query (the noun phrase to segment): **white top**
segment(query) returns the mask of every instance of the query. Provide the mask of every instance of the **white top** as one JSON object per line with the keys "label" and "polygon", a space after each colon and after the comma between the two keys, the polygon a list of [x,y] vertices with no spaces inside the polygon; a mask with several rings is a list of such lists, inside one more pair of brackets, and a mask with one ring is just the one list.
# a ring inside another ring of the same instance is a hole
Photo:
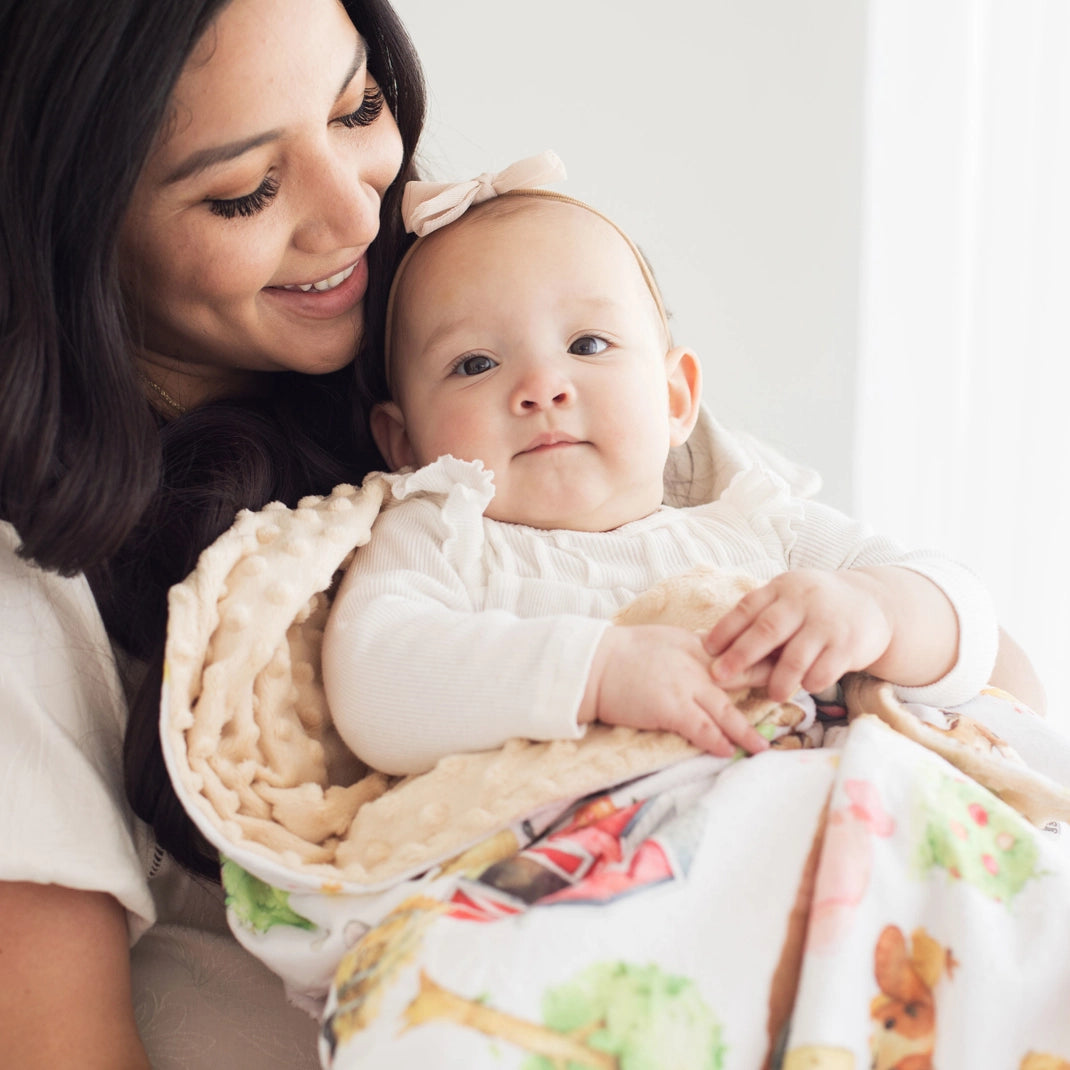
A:
{"label": "white top", "polygon": [[124,796],[121,759],[127,709],[110,645],[86,579],[80,576],[68,579],[32,566],[16,556],[17,536],[9,524],[0,524],[0,626],[4,640],[0,653],[0,707],[3,711],[3,789],[0,800],[0,879],[59,884],[74,888],[111,892],[127,908],[132,939],[136,939],[156,918],[146,876],[154,854],[150,836],[133,821]]}
{"label": "white top", "polygon": [[323,642],[323,677],[332,717],[346,742],[370,765],[389,774],[422,772],[448,753],[496,747],[512,736],[533,739],[576,738],[581,732],[576,719],[593,656],[610,616],[655,582],[701,564],[743,571],[762,581],[793,568],[840,568],[895,564],[915,570],[935,582],[951,600],[960,621],[959,660],[944,679],[922,688],[897,688],[900,699],[944,707],[962,702],[984,687],[994,661],[999,634],[990,597],[970,571],[934,553],[908,553],[832,508],[793,497],[786,484],[762,465],[740,472],[714,503],[679,509],[665,506],[651,515],[606,533],[538,529],[490,520],[483,514],[493,495],[492,475],[479,464],[446,457],[413,473],[390,476],[394,500],[376,520],[370,543],[358,552],[338,591]]}
{"label": "white top", "polygon": [[85,577],[64,578],[30,565],[15,554],[19,538],[9,524],[0,522],[0,873],[0,880],[55,884],[110,893],[126,907],[132,943],[132,974],[136,1020],[155,1070],[206,1070],[226,1065],[252,1065],[293,1069],[317,1067],[313,1020],[285,1003],[281,983],[237,944],[227,929],[220,889],[192,878],[156,848],[151,832],[129,812],[122,785],[122,745],[127,709],[115,660]]}

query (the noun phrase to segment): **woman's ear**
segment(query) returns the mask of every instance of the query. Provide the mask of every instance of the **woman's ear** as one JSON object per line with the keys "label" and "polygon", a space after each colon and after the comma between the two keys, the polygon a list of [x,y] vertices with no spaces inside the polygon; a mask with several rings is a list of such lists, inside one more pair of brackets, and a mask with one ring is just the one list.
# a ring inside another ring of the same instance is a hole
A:
{"label": "woman's ear", "polygon": [[699,415],[702,392],[701,366],[696,353],[685,347],[674,347],[665,356],[668,390],[670,441],[672,446],[682,445],[690,436]]}
{"label": "woman's ear", "polygon": [[405,428],[404,416],[398,405],[393,402],[384,402],[374,405],[370,415],[371,433],[378,448],[390,469],[394,471],[415,463],[412,449]]}

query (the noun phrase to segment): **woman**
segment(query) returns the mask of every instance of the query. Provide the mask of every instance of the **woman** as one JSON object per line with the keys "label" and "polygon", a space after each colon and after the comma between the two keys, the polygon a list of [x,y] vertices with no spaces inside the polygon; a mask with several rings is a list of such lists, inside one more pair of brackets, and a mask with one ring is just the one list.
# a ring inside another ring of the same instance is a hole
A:
{"label": "woman", "polygon": [[[219,895],[187,872],[216,873],[170,794],[156,743],[158,668],[164,629],[166,592],[240,508],[323,490],[377,464],[370,442],[354,424],[350,364],[364,338],[364,308],[387,281],[401,241],[394,195],[410,172],[425,106],[418,62],[391,8],[381,0],[3,0],[0,11],[3,80],[0,126],[0,339],[0,693],[4,722],[0,871],[0,1029],[7,1064],[28,1067],[240,1066],[312,1065],[311,1018],[283,1004],[278,987],[249,968],[243,952],[225,938]],[[131,697],[129,729],[108,640],[130,670],[121,681]],[[131,819],[123,797],[125,791],[144,825]],[[149,936],[127,949],[155,921]]]}
{"label": "woman", "polygon": [[[386,0],[0,0],[0,690],[0,1028],[6,1065],[135,1068],[313,1065],[312,1020],[282,1004],[279,988],[226,936],[218,890],[187,875],[216,872],[169,793],[155,736],[160,662],[167,586],[187,573],[199,552],[243,508],[323,490],[380,463],[362,427],[354,428],[350,362],[360,346],[357,370],[378,375],[376,329],[362,311],[378,306],[400,247],[396,193],[409,173],[424,110],[418,63]],[[123,662],[130,713],[112,659],[112,645]]]}

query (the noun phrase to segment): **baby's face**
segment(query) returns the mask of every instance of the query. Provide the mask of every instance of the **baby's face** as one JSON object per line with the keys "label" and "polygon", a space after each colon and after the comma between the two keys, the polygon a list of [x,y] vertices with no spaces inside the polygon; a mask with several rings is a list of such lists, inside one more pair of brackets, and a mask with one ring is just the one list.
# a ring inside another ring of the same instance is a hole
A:
{"label": "baby's face", "polygon": [[[393,362],[396,409],[405,431],[395,431],[394,464],[424,465],[447,453],[464,460],[481,460],[494,474],[495,496],[486,514],[495,519],[547,529],[608,530],[653,512],[661,503],[663,470],[669,448],[688,437],[697,403],[698,363],[688,350],[667,350],[666,332],[633,252],[611,225],[583,207],[548,200],[505,199],[428,237],[406,269],[395,304]],[[681,388],[682,374],[693,379]]]}

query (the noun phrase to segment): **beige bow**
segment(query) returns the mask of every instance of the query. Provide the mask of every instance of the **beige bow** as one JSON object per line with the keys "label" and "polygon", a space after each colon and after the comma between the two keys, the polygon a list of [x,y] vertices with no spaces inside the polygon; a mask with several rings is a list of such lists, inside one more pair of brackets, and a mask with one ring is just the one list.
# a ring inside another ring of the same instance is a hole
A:
{"label": "beige bow", "polygon": [[539,186],[566,178],[564,164],[554,152],[547,150],[541,154],[518,161],[496,174],[486,172],[471,180],[450,183],[411,181],[405,185],[402,203],[402,217],[407,231],[423,236],[452,222],[464,213],[471,205],[481,203],[508,191]]}

